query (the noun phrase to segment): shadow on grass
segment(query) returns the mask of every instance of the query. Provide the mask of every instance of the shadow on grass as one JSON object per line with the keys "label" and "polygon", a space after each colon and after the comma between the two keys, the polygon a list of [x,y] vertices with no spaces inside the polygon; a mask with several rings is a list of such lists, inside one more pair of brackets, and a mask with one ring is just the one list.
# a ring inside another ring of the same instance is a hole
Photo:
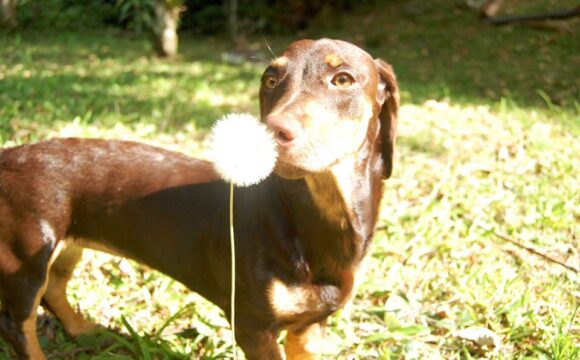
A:
{"label": "shadow on grass", "polygon": [[[49,126],[52,121],[68,121],[80,115],[86,125],[98,120],[105,125],[111,125],[120,120],[125,123],[147,123],[152,122],[160,124],[162,128],[171,127],[179,127],[192,120],[201,127],[207,127],[214,120],[226,111],[230,110],[231,106],[213,104],[205,99],[195,99],[196,86],[202,84],[204,74],[193,77],[189,77],[191,96],[185,97],[172,96],[170,89],[151,96],[145,92],[157,90],[150,84],[160,80],[165,83],[175,81],[178,75],[156,74],[148,74],[146,79],[140,73],[128,72],[106,76],[59,74],[49,76],[7,77],[0,86],[0,90],[4,93],[2,100],[6,102],[2,114],[12,119],[37,120]],[[108,122],[109,114],[116,118]],[[213,83],[217,88],[221,85]]]}
{"label": "shadow on grass", "polygon": [[[577,31],[580,19],[573,19],[569,21],[498,27],[487,25],[478,17],[477,13],[466,6],[464,1],[435,0],[427,2],[413,1],[409,2],[385,1],[368,8],[358,7],[357,12],[341,18],[330,26],[316,29],[310,34],[314,37],[328,36],[341,38],[358,44],[375,56],[382,57],[394,65],[403,93],[403,100],[419,104],[429,99],[449,98],[459,103],[493,103],[503,98],[511,99],[520,106],[544,108],[554,105],[576,112],[580,92],[577,69]],[[574,6],[578,3],[570,0],[563,0],[558,3],[546,4],[548,8]]]}
{"label": "shadow on grass", "polygon": [[[113,358],[120,359],[189,359],[190,355],[177,352],[171,349],[163,340],[153,336],[139,336],[131,329],[131,335],[123,334],[116,330],[102,328],[73,340],[65,333],[59,321],[51,316],[39,316],[38,322],[39,326],[38,333],[40,343],[47,358],[56,360],[65,359],[78,359],[105,360]],[[14,354],[6,343],[0,338],[0,360],[6,360],[14,358]],[[189,333],[196,333],[193,328]]]}
{"label": "shadow on grass", "polygon": [[[257,111],[257,85],[259,77],[259,70],[253,65],[229,66],[216,59],[206,60],[211,56],[220,56],[212,52],[202,54],[192,62],[181,58],[172,62],[167,62],[141,55],[147,53],[145,47],[131,37],[116,38],[112,33],[57,36],[50,40],[40,40],[37,33],[24,33],[12,38],[0,34],[0,56],[7,59],[6,65],[0,65],[0,133],[10,138],[21,126],[37,125],[51,128],[58,122],[66,122],[78,118],[84,124],[98,123],[105,126],[113,126],[118,123],[129,124],[155,124],[161,132],[178,130],[188,123],[198,128],[207,128],[218,118],[231,111]],[[196,51],[188,51],[186,56],[190,59],[196,58]],[[201,49],[211,47],[211,41],[205,41]]]}

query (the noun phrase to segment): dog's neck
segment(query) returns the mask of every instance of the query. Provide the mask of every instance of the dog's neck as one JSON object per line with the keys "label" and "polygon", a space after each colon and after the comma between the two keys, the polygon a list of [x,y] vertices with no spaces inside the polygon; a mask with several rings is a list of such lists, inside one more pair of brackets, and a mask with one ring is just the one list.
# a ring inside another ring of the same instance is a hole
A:
{"label": "dog's neck", "polygon": [[383,186],[382,178],[377,168],[378,157],[369,152],[358,158],[353,155],[345,158],[333,166],[327,171],[306,176],[305,180],[313,199],[326,221],[340,228],[344,233],[349,234],[343,239],[335,239],[344,242],[352,242],[348,244],[336,244],[344,248],[350,248],[354,250],[352,261],[356,263],[365,255],[377,221]]}

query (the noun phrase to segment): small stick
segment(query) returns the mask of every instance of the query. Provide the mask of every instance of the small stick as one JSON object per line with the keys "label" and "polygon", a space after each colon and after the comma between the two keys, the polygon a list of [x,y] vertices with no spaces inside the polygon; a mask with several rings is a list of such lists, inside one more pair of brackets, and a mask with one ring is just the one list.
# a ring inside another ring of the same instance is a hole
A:
{"label": "small stick", "polygon": [[495,228],[491,226],[487,227],[481,224],[474,222],[476,226],[477,226],[486,231],[492,232],[495,236],[527,251],[534,254],[539,256],[549,261],[560,265],[577,273],[580,271],[576,268],[563,262],[562,261],[544,253],[528,245],[524,244],[517,240],[507,235],[498,232]]}
{"label": "small stick", "polygon": [[531,21],[548,20],[557,20],[580,16],[580,6],[572,9],[567,9],[559,10],[547,13],[540,14],[522,15],[506,16],[490,17],[486,19],[486,23],[492,25],[504,25],[512,23]]}
{"label": "small stick", "polygon": [[[499,232],[495,228],[491,227],[487,227],[478,223],[467,217],[465,218],[473,222],[477,226],[486,231],[492,232],[495,236],[504,240],[516,246],[526,250],[545,259],[549,261],[560,265],[576,273],[580,273],[580,270],[559,260],[536,249],[528,245],[526,245],[513,238]],[[377,227],[377,231],[385,231],[388,227],[385,225]]]}

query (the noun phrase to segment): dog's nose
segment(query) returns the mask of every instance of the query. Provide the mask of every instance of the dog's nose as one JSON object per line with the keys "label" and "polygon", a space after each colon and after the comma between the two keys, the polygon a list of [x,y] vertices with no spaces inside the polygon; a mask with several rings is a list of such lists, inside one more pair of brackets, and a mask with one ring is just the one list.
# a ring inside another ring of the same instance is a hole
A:
{"label": "dog's nose", "polygon": [[280,115],[268,115],[265,119],[265,124],[274,132],[276,141],[283,146],[288,146],[297,138],[298,138],[302,129],[299,122],[293,118],[288,116]]}

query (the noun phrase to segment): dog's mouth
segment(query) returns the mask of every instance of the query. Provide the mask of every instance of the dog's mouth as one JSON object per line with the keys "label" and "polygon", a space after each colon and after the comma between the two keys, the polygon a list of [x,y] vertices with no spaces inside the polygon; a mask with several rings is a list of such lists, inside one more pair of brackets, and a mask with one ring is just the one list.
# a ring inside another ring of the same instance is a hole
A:
{"label": "dog's mouth", "polygon": [[292,179],[301,178],[308,174],[310,172],[302,166],[300,160],[303,156],[299,155],[300,151],[300,147],[297,141],[286,136],[285,134],[279,132],[274,134],[276,139],[278,156],[274,171],[279,176]]}

